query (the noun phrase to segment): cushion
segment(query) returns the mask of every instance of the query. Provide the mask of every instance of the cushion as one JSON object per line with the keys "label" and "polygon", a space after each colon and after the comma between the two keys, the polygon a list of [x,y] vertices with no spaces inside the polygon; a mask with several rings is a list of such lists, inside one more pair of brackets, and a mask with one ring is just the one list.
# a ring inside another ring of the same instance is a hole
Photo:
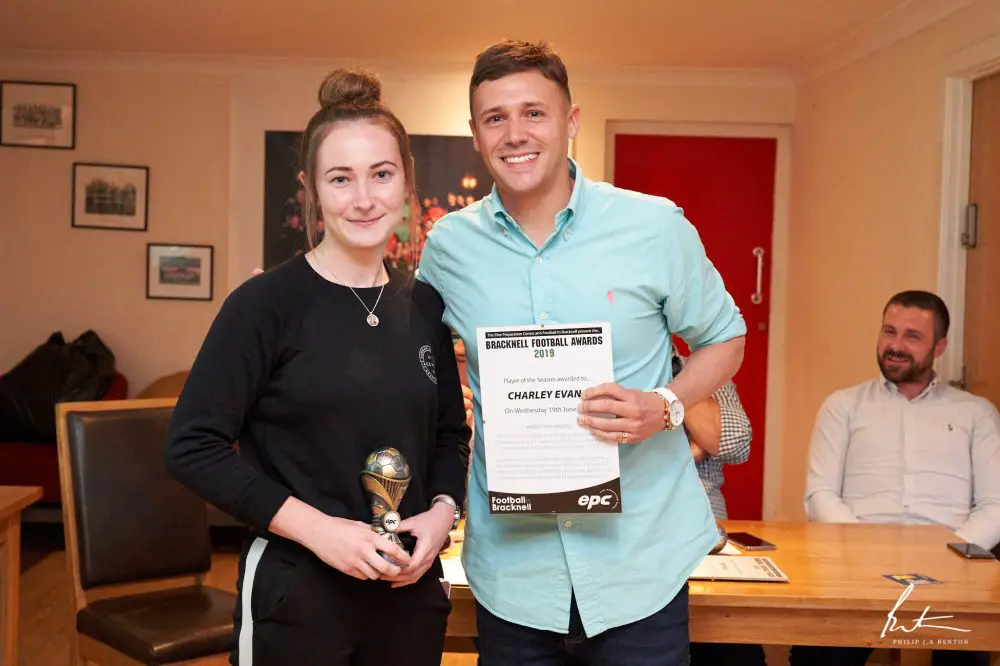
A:
{"label": "cushion", "polygon": [[228,654],[235,644],[233,614],[237,598],[235,594],[214,588],[198,586],[180,588],[99,600],[90,604],[77,614],[77,628],[79,632],[145,664],[164,664],[214,655]]}

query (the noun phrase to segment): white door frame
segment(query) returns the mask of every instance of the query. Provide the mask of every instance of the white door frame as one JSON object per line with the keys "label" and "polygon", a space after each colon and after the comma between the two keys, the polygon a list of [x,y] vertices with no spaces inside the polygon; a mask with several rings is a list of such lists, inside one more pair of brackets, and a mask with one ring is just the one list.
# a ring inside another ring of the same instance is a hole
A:
{"label": "white door frame", "polygon": [[674,135],[752,138],[775,138],[777,143],[771,254],[771,300],[768,325],[768,353],[764,440],[766,444],[763,465],[763,483],[762,516],[766,521],[778,518],[783,476],[782,462],[785,370],[786,360],[788,234],[791,165],[791,126],[772,124],[708,123],[698,122],[623,122],[609,121],[606,128],[605,173],[608,181],[614,183],[614,150],[616,134]]}
{"label": "white door frame", "polygon": [[946,381],[960,380],[962,372],[966,283],[966,252],[961,243],[965,212],[969,199],[973,81],[1000,70],[1000,37],[995,37],[951,55],[946,64],[944,130],[942,153],[942,183],[938,272],[938,292],[947,304],[951,320],[948,345],[938,362],[938,372]]}

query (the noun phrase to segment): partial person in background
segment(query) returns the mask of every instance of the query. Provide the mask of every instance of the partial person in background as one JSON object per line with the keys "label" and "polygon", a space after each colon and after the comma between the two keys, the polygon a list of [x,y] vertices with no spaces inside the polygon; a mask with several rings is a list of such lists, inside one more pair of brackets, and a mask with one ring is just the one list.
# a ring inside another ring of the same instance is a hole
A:
{"label": "partial person in background", "polygon": [[[741,464],[749,458],[752,438],[752,428],[733,381],[728,381],[708,399],[691,406],[686,411],[684,423],[699,476],[717,521],[726,520],[728,515],[725,499],[721,491],[724,482],[723,465]],[[734,665],[749,666],[764,666],[766,660],[762,646],[755,644],[693,643],[690,647],[691,665],[720,666]],[[675,349],[672,358],[674,377],[682,371],[685,359]]]}
{"label": "partial person in background", "polygon": [[[723,465],[733,465],[745,463],[749,459],[752,436],[752,427],[742,404],[734,382],[729,380],[708,399],[686,409],[684,425],[701,482],[709,499],[716,520],[725,520],[729,517],[721,488],[724,482]],[[675,349],[672,359],[674,376],[678,375],[684,367],[685,359],[677,353]]]}
{"label": "partial person in background", "polygon": [[[950,317],[946,305],[937,295],[924,291],[905,291],[892,296],[885,305],[876,348],[880,377],[832,393],[820,407],[812,434],[804,505],[809,520],[818,522],[849,523],[929,524],[947,527],[962,540],[992,550],[1000,539],[1000,416],[991,402],[938,381],[933,364],[946,348]],[[863,665],[872,651],[868,648],[795,647],[791,654],[793,666]],[[933,665],[987,666],[988,653],[934,650]]]}

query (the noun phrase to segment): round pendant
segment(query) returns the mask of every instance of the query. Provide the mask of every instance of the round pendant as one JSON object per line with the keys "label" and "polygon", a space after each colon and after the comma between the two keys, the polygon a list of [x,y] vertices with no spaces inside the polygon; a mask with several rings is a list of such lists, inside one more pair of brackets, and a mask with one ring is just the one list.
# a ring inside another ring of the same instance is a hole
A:
{"label": "round pendant", "polygon": [[372,327],[378,326],[379,322],[379,318],[373,314],[369,314],[367,318],[367,323]]}

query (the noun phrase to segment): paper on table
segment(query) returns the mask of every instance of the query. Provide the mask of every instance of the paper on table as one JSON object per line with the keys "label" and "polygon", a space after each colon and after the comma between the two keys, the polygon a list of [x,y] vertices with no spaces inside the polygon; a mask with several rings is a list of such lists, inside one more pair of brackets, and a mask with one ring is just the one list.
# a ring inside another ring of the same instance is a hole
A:
{"label": "paper on table", "polygon": [[452,586],[459,585],[467,586],[468,584],[465,571],[460,558],[456,557],[451,557],[447,558],[442,558],[443,576]]}
{"label": "paper on table", "polygon": [[757,582],[789,582],[787,575],[777,567],[769,557],[755,556],[733,556],[709,555],[701,562],[689,576],[690,580],[711,580]]}

